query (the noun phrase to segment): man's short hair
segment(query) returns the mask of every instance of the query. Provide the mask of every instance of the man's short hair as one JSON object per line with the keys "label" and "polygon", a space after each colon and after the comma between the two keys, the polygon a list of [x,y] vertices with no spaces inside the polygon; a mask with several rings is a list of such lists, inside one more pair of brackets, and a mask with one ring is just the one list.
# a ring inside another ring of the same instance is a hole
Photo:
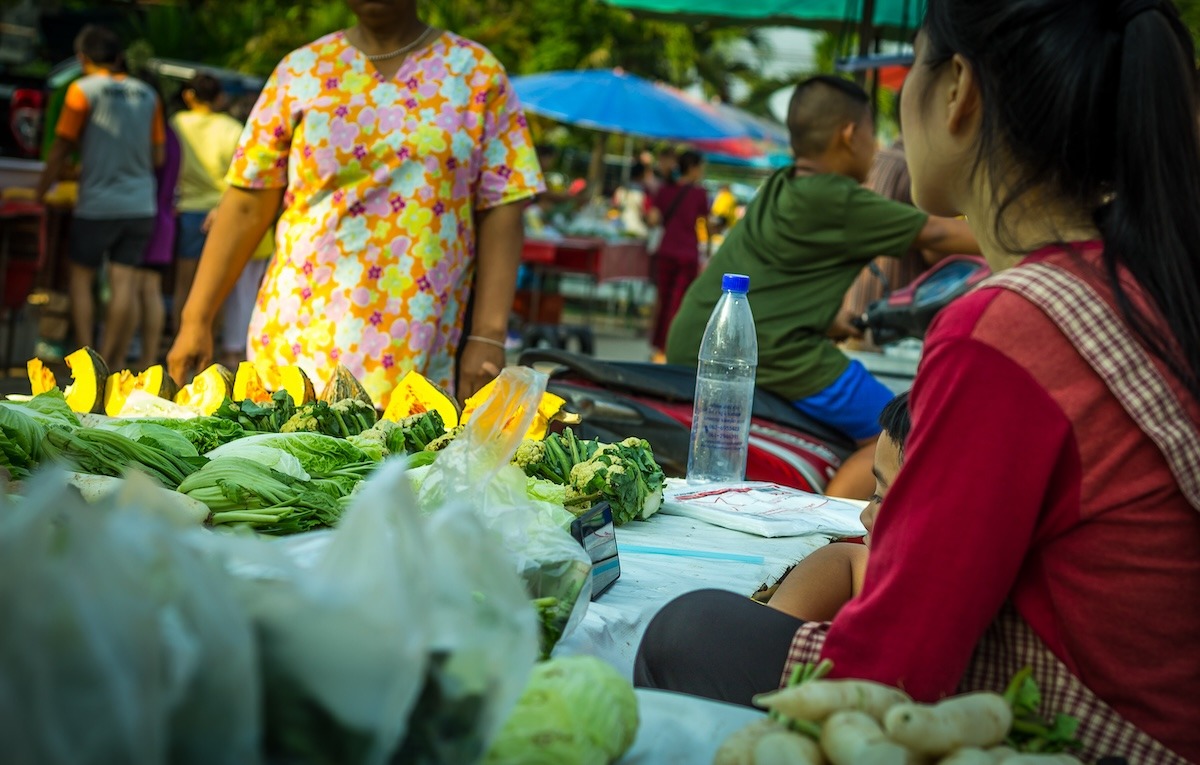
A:
{"label": "man's short hair", "polygon": [[858,124],[869,112],[869,98],[866,92],[856,84],[846,79],[827,75],[819,75],[804,81],[796,87],[789,106],[787,123],[793,151],[798,157],[812,157],[823,153],[829,145],[835,134],[849,124]]}
{"label": "man's short hair", "polygon": [[95,65],[114,65],[119,63],[123,52],[121,41],[118,35],[110,29],[99,25],[89,24],[80,31],[75,40],[75,51],[83,56]]}
{"label": "man's short hair", "polygon": [[187,85],[188,90],[192,91],[198,101],[209,106],[216,104],[223,90],[221,83],[216,77],[205,73],[197,73]]}

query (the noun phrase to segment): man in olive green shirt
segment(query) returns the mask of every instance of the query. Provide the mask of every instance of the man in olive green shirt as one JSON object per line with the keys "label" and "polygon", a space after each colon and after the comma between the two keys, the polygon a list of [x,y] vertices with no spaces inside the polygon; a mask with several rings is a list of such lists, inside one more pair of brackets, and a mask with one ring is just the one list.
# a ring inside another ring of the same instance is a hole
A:
{"label": "man in olive green shirt", "polygon": [[669,333],[666,352],[669,363],[695,365],[705,325],[721,293],[721,276],[729,272],[750,276],[750,298],[760,349],[756,384],[792,400],[799,409],[855,438],[862,448],[845,463],[826,489],[832,495],[867,498],[875,485],[870,472],[880,413],[893,394],[837,348],[833,340],[859,334],[839,312],[844,296],[862,268],[879,255],[901,257],[913,246],[941,254],[979,252],[977,243],[964,222],[932,216],[878,195],[862,187],[875,153],[874,126],[867,95],[853,82],[821,75],[799,84],[791,101],[788,122],[796,162],[770,176],[704,272],[689,288]]}

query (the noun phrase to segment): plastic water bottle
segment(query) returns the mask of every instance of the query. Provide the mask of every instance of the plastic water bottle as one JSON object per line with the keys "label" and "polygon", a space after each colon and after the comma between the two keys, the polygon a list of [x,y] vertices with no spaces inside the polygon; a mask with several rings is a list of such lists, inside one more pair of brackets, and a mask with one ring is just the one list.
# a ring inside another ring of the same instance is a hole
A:
{"label": "plastic water bottle", "polygon": [[688,483],[737,482],[745,479],[758,350],[756,331],[748,299],[749,276],[725,273],[722,282],[723,292],[707,324],[700,347],[687,475]]}

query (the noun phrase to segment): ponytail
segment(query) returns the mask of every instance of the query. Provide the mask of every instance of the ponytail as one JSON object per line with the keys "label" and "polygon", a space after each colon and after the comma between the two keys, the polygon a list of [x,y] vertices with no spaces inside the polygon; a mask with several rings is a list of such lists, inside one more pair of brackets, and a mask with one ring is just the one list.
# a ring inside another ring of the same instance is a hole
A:
{"label": "ponytail", "polygon": [[[1195,52],[1189,34],[1172,8],[1165,3],[1146,4],[1124,22],[1116,68],[1113,198],[1096,216],[1105,244],[1104,259],[1119,309],[1141,339],[1200,400],[1200,121],[1195,84]],[[1154,331],[1152,320],[1137,310],[1117,277],[1123,265],[1155,302],[1174,339]]]}

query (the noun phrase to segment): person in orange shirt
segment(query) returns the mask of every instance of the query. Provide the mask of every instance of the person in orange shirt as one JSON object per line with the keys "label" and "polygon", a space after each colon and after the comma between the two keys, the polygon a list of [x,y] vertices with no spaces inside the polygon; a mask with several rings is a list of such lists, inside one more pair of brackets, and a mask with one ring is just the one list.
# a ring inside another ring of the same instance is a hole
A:
{"label": "person in orange shirt", "polygon": [[40,200],[60,177],[71,155],[78,149],[82,163],[79,194],[68,239],[70,266],[69,292],[76,345],[94,346],[94,288],[96,273],[108,256],[111,297],[106,315],[101,355],[112,364],[124,364],[137,320],[136,294],[141,266],[154,230],[157,210],[155,168],[165,161],[165,130],[161,102],[150,86],[122,72],[122,48],[117,34],[101,26],[88,25],[77,36],[74,46],[85,76],[70,85],[56,128],[56,134],[36,193]]}

